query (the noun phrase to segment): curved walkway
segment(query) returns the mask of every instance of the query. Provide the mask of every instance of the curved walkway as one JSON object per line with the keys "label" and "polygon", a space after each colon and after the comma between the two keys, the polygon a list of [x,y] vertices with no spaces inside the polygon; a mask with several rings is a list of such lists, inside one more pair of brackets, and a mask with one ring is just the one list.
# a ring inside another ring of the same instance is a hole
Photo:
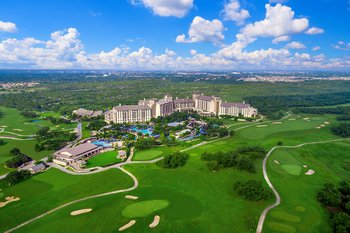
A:
{"label": "curved walkway", "polygon": [[[132,148],[129,158],[125,162],[117,164],[104,168],[98,167],[98,170],[90,172],[82,173],[74,172],[67,169],[54,164],[50,164],[50,166],[54,167],[68,174],[75,175],[88,175],[99,172],[108,170],[114,168],[119,169],[128,175],[133,179],[134,183],[133,187],[126,189],[117,190],[90,196],[73,201],[69,202],[44,213],[36,217],[14,227],[4,232],[5,233],[9,233],[14,231],[24,226],[33,222],[50,214],[70,205],[81,202],[87,200],[119,193],[132,191],[137,188],[139,184],[137,178],[133,174],[121,167],[129,164],[151,164],[159,161],[165,158],[161,157],[153,160],[145,161],[131,161],[134,153]],[[204,142],[193,146],[188,148],[181,151],[182,152],[204,145],[218,141],[230,137],[229,136],[221,138],[208,142]],[[262,122],[251,124],[235,129],[233,130],[235,131],[259,124],[262,124]],[[282,119],[288,118],[291,115],[289,114]],[[268,122],[263,122],[264,124]]]}
{"label": "curved walkway", "polygon": [[9,233],[14,231],[26,225],[46,216],[63,208],[73,204],[81,202],[87,200],[94,199],[100,197],[117,194],[119,193],[128,192],[133,190],[137,188],[139,184],[137,178],[131,173],[124,169],[120,167],[118,169],[121,169],[120,170],[128,175],[133,179],[134,183],[134,185],[130,188],[118,190],[113,191],[99,194],[90,196],[72,201],[55,208],[40,215],[21,224],[4,232],[5,233]]}
{"label": "curved walkway", "polygon": [[271,149],[266,155],[263,161],[262,165],[263,171],[263,175],[265,180],[274,194],[276,198],[275,202],[264,209],[260,217],[257,228],[256,233],[261,233],[263,228],[264,223],[266,216],[270,210],[278,206],[281,202],[281,198],[279,194],[275,188],[274,187],[267,174],[266,167],[267,161],[272,153],[277,149],[282,148],[289,148],[294,149],[309,145],[313,145],[320,144],[337,142],[344,141],[349,141],[350,139],[334,139],[336,140],[332,140],[313,142],[304,143],[294,146],[276,146]]}
{"label": "curved walkway", "polygon": [[19,138],[8,136],[0,136],[0,139],[4,139],[15,140],[25,141],[26,140],[33,140],[36,138],[29,138],[23,139],[25,138]]}

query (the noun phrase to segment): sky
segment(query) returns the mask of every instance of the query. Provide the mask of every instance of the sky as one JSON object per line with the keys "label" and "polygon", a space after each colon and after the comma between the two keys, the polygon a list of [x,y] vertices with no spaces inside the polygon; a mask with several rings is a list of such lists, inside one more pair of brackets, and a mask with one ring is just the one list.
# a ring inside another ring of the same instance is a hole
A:
{"label": "sky", "polygon": [[3,0],[0,9],[0,69],[101,69],[124,70],[350,70],[350,0],[175,0]]}

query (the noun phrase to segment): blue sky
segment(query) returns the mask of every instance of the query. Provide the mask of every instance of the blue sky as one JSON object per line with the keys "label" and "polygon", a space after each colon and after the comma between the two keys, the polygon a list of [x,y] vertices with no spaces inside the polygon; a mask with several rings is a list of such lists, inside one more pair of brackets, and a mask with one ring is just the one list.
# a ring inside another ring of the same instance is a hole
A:
{"label": "blue sky", "polygon": [[162,69],[171,70],[198,70],[202,69],[225,70],[254,69],[343,69],[350,70],[350,2],[346,0],[321,0],[315,1],[283,0],[127,0],[5,0],[1,2],[0,15],[0,68],[32,68],[67,69],[78,68],[148,70]]}

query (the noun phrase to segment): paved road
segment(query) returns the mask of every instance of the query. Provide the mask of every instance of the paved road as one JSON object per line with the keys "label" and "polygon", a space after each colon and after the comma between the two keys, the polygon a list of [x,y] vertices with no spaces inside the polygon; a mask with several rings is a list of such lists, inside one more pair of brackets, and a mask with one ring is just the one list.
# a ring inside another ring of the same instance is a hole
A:
{"label": "paved road", "polygon": [[279,194],[275,188],[274,187],[267,174],[266,167],[267,161],[272,153],[277,149],[282,148],[291,148],[293,149],[298,148],[309,145],[313,145],[320,144],[337,142],[350,140],[350,139],[337,139],[333,140],[323,141],[304,143],[299,145],[293,146],[276,146],[269,151],[266,155],[263,161],[262,165],[263,171],[263,175],[265,180],[274,194],[276,199],[275,202],[264,209],[260,217],[257,228],[256,233],[261,233],[263,228],[264,223],[266,216],[270,210],[278,206],[281,202],[281,198]]}

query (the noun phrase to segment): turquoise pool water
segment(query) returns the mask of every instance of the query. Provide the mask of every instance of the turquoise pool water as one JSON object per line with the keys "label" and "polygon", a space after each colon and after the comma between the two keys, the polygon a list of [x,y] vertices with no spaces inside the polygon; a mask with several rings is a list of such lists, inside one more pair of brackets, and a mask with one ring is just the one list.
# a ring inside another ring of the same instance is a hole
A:
{"label": "turquoise pool water", "polygon": [[133,127],[131,128],[130,129],[130,130],[138,133],[142,133],[144,135],[149,134],[147,135],[151,135],[153,134],[153,130],[152,128],[142,129],[138,129],[137,127]]}

